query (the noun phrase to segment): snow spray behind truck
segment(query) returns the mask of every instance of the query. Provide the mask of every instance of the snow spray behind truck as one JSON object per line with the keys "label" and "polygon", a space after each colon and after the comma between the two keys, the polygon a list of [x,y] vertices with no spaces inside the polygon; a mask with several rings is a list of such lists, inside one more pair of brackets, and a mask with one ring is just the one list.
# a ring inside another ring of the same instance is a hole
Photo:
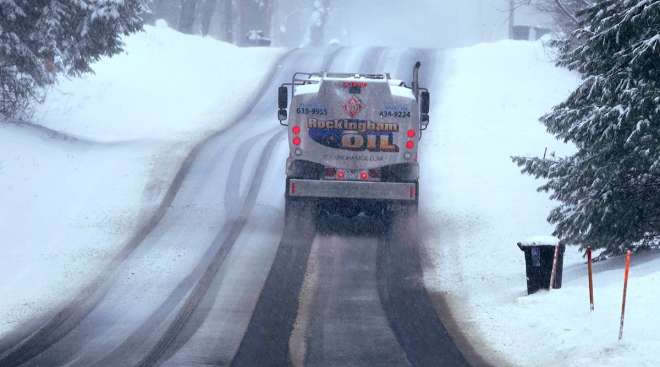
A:
{"label": "snow spray behind truck", "polygon": [[[419,195],[419,166],[418,144],[422,131],[428,126],[430,96],[427,89],[419,87],[419,72],[421,65],[418,61],[413,69],[413,80],[411,86],[386,74],[295,73],[290,83],[283,84],[279,89],[278,98],[280,123],[288,127],[289,155],[286,164],[286,203],[287,219],[294,213],[311,205],[325,211],[351,217],[359,214],[382,215],[403,209],[416,214]],[[290,107],[287,101],[292,94]]]}

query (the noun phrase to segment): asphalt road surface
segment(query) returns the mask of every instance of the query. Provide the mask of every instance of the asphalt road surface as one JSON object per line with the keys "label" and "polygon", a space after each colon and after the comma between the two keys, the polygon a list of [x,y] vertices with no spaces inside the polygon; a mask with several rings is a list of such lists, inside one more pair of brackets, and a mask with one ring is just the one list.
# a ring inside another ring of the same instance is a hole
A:
{"label": "asphalt road surface", "polygon": [[391,72],[394,77],[410,81],[413,63],[421,59],[423,85],[428,85],[433,73],[430,53],[424,50],[358,49],[295,49],[284,56],[260,89],[260,93],[231,126],[208,137],[193,150],[181,168],[157,212],[125,246],[121,252],[70,303],[0,341],[0,367],[29,366],[297,366],[468,366],[465,360],[443,326],[422,283],[417,224],[406,215],[384,218],[321,216],[316,226],[308,214],[313,208],[303,210],[293,225],[284,226],[284,161],[287,155],[286,130],[276,122],[276,88],[298,71]]}

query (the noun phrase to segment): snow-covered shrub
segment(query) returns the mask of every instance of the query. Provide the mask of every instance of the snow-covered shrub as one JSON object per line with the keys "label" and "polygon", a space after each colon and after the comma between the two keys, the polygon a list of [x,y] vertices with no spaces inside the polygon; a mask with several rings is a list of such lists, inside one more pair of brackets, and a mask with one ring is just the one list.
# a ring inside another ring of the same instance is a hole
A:
{"label": "snow-covered shrub", "polygon": [[122,51],[121,36],[140,30],[143,24],[142,16],[146,10],[145,0],[8,0],[0,2],[0,114],[11,116],[20,113],[29,101],[40,94],[39,88],[53,82],[58,74],[78,75],[91,71],[90,64],[104,56],[110,56]]}

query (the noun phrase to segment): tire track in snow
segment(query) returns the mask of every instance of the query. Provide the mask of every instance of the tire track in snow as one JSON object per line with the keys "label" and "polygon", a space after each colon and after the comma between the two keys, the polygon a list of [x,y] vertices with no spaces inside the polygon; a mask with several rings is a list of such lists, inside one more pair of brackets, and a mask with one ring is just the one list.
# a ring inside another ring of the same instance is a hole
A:
{"label": "tire track in snow", "polygon": [[[241,343],[238,351],[231,364],[232,367],[273,366],[281,367],[291,365],[289,350],[289,339],[293,329],[298,309],[298,298],[303,281],[306,266],[315,230],[308,220],[299,227],[295,227],[289,224],[285,229],[274,261],[265,284],[261,292],[247,330]],[[359,73],[371,72],[384,53],[385,48],[370,48],[361,62]]]}
{"label": "tire track in snow", "polygon": [[[261,188],[266,170],[272,158],[276,146],[275,142],[287,132],[278,126],[250,139],[243,144],[234,158],[231,167],[225,193],[225,205],[228,213],[240,210],[239,215],[227,222],[214,241],[213,245],[204,258],[212,259],[190,293],[184,292],[192,286],[187,283],[180,285],[177,293],[183,295],[188,294],[182,306],[160,339],[136,365],[142,367],[148,367],[160,365],[176,353],[192,336],[199,328],[208,316],[210,309],[199,311],[198,308],[206,296],[215,299],[218,289],[214,290],[213,294],[208,294],[210,288],[227,256],[240,236],[255,205],[257,197]],[[236,208],[236,201],[239,196],[240,180],[243,169],[243,161],[250,149],[254,148],[254,142],[267,135],[271,135],[263,150],[250,187],[241,208]],[[143,341],[153,330],[153,326],[159,324],[168,316],[170,312],[158,312],[158,321],[151,319],[143,326],[139,332],[134,334],[113,353],[99,362],[94,366],[112,366],[125,361],[126,353],[138,342]],[[331,64],[342,49],[337,49],[327,54],[323,62],[324,68]],[[161,307],[172,308],[181,301],[170,297]],[[187,278],[193,277],[191,273]]]}
{"label": "tire track in snow", "polygon": [[[236,226],[239,219],[236,213],[240,211],[243,204],[239,194],[240,184],[246,156],[255,147],[254,143],[265,137],[273,138],[276,133],[282,130],[279,126],[270,129],[256,135],[245,138],[245,125],[255,119],[254,115],[261,116],[264,105],[270,105],[263,97],[253,108],[246,118],[247,122],[236,125],[231,134],[220,135],[206,144],[214,152],[216,147],[227,146],[235,141],[235,134],[244,134],[238,142],[239,146],[233,149],[222,148],[225,150],[233,150],[232,157],[225,157],[218,152],[209,157],[207,153],[201,153],[205,162],[214,159],[223,159],[230,158],[230,166],[228,172],[221,175],[227,177],[223,202],[228,218],[215,237],[210,240],[210,244],[199,262],[193,265],[193,270],[186,275],[157,307],[137,328],[125,339],[113,338],[116,344],[105,342],[110,352],[106,355],[105,349],[90,353],[86,338],[101,335],[94,332],[95,325],[102,321],[103,315],[92,315],[97,321],[87,323],[86,327],[77,327],[73,333],[57,343],[56,349],[48,351],[48,355],[38,356],[31,365],[38,365],[45,362],[53,365],[82,366],[94,366],[136,365],[159,342],[161,333],[166,333],[171,326],[173,319],[177,319],[181,309],[181,305],[188,300],[192,289],[199,283],[205,271],[218,256],[225,256],[232,250],[230,246],[224,250],[220,247],[226,245],[228,236],[237,236]],[[300,54],[295,54],[297,63],[300,58]],[[191,174],[199,175],[199,172],[192,170]],[[267,155],[260,160],[268,160]],[[81,355],[69,362],[77,354]],[[271,84],[268,91],[273,89]],[[229,241],[230,245],[235,241]]]}
{"label": "tire track in snow", "polygon": [[43,318],[43,322],[37,322],[39,326],[35,329],[27,331],[20,331],[9,336],[0,343],[0,365],[4,367],[12,367],[19,366],[40,354],[72,331],[101,301],[112,284],[113,277],[123,263],[155,228],[161,221],[177,194],[194,161],[207,142],[225,133],[247,117],[252,111],[257,101],[261,100],[274,80],[279,65],[291,59],[296,50],[291,50],[280,58],[273,66],[266,77],[259,86],[259,92],[242,110],[232,124],[208,136],[194,146],[186,158],[185,158],[156,211],[127,242],[107,266],[100,271],[98,276],[87,285],[71,302],[55,313],[51,317]]}
{"label": "tire track in snow", "polygon": [[381,239],[378,252],[377,269],[378,289],[382,306],[389,320],[389,324],[412,366],[437,366],[468,367],[469,365],[440,320],[423,283],[416,218],[408,214],[405,214],[393,220],[388,234]]}
{"label": "tire track in snow", "polygon": [[[260,189],[263,182],[264,174],[276,145],[275,141],[283,136],[285,132],[278,128],[279,132],[271,137],[263,151],[256,171],[245,202],[238,217],[229,222],[228,236],[224,238],[217,251],[213,256],[213,260],[208,266],[185,301],[183,306],[158,342],[136,366],[141,367],[151,367],[159,365],[173,355],[192,335],[199,327],[208,314],[204,314],[196,320],[190,319],[197,309],[203,298],[207,293],[211,284],[242,231],[255,204]],[[179,338],[182,331],[190,322],[195,322],[194,326],[183,339]],[[216,240],[221,238],[222,232]]]}
{"label": "tire track in snow", "polygon": [[[393,218],[390,225],[380,230],[374,227],[376,238],[356,238],[351,231],[353,222],[341,218],[331,221],[340,233],[330,237],[317,237],[317,255],[323,255],[315,260],[322,274],[317,275],[319,279],[312,299],[303,301],[310,307],[308,318],[306,330],[299,330],[309,342],[304,359],[305,365],[318,366],[350,365],[361,366],[400,366],[409,363],[414,366],[468,366],[466,360],[440,319],[423,284],[419,250],[419,233],[413,216],[409,214]],[[411,70],[415,61],[420,60],[426,67],[422,73],[427,84],[433,72],[433,64],[429,62],[428,52],[417,50],[408,50],[400,60],[397,71],[401,80]],[[370,227],[364,224],[358,228]]]}
{"label": "tire track in snow", "polygon": [[307,301],[311,307],[309,326],[306,335],[308,346],[304,365],[310,367],[331,367],[341,365],[359,366],[400,367],[411,366],[394,333],[390,328],[387,316],[382,307],[377,284],[377,254],[380,247],[379,235],[387,229],[382,220],[361,216],[350,218],[338,216],[324,216],[313,246],[317,249],[319,276],[312,295]]}
{"label": "tire track in snow", "polygon": [[[384,303],[381,289],[384,240],[389,228],[384,219],[359,217],[351,219],[331,216],[320,223],[322,228],[313,245],[317,250],[318,282],[309,285],[314,288],[310,298],[303,301],[310,309],[307,314],[299,316],[307,320],[307,330],[300,330],[309,345],[304,356],[305,365],[318,367],[341,365],[364,366],[439,366],[443,364],[420,364],[413,353],[420,345],[418,339],[406,345],[409,330],[405,328],[402,332],[395,332],[401,323],[410,328],[420,327],[419,323],[407,324],[414,317],[402,318],[400,314],[416,312],[411,309],[389,307],[393,302]],[[426,63],[420,50],[393,50],[392,55],[398,55],[394,78],[406,80],[415,62],[420,59]],[[405,270],[411,269],[407,260],[396,257],[387,258],[393,262],[398,262],[403,268],[394,268],[395,276],[406,276]],[[391,231],[415,232],[414,227],[399,226]],[[409,302],[418,302],[418,296]],[[409,290],[407,283],[401,288]],[[437,345],[441,352],[444,345]],[[424,321],[428,313],[421,316]]]}
{"label": "tire track in snow", "polygon": [[[466,357],[474,354],[472,348],[451,335],[446,324],[449,315],[445,315],[445,324],[437,311],[445,312],[446,310],[436,310],[431,298],[424,284],[420,249],[421,245],[418,218],[404,212],[404,214],[392,218],[387,234],[380,239],[377,261],[378,290],[382,306],[387,316],[389,324],[412,366],[471,366]],[[402,60],[399,66],[399,72],[405,72],[405,68],[412,65],[418,60],[422,62],[422,86],[431,84],[431,78],[434,74],[437,63],[430,54],[430,50],[417,50]],[[460,332],[454,328],[454,334]]]}
{"label": "tire track in snow", "polygon": [[[189,292],[195,285],[196,281],[209,265],[205,259],[212,259],[231,232],[232,227],[236,225],[237,217],[233,214],[225,223],[201,259],[202,259],[188,275],[180,281],[176,287],[140,327],[109,353],[100,360],[78,360],[73,366],[109,366],[130,365],[131,358],[139,360],[133,356],[136,352],[135,346],[145,343],[154,332],[177,308]],[[225,213],[232,213],[240,212],[239,204],[235,203],[238,193],[239,183],[244,167],[241,163],[244,163],[237,157],[246,157],[257,141],[270,134],[271,130],[251,138],[243,143],[236,153],[228,175],[229,179],[225,188],[224,199]]]}

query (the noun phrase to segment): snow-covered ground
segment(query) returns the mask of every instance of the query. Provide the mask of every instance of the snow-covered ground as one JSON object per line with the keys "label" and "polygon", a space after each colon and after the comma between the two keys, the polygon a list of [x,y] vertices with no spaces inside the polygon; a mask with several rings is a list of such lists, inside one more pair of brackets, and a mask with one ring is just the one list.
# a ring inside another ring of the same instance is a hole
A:
{"label": "snow-covered ground", "polygon": [[539,366],[660,366],[660,356],[655,352],[660,343],[655,327],[660,324],[660,316],[650,310],[660,308],[660,293],[655,291],[660,275],[660,255],[648,254],[633,258],[623,342],[617,342],[623,275],[622,258],[595,264],[596,312],[589,311],[586,265],[575,248],[568,248],[565,257],[563,289],[527,296],[524,259],[516,243],[530,236],[551,234],[553,228],[545,221],[549,210],[556,205],[543,193],[535,192],[541,182],[522,175],[509,158],[513,155],[542,155],[545,147],[560,154],[571,153],[572,147],[553,140],[537,119],[565,97],[578,85],[579,76],[553,65],[546,49],[539,43],[505,41],[448,51],[431,90],[435,101],[430,130],[424,135],[422,171],[422,207],[426,239],[424,243],[430,260],[424,279],[431,290],[447,295],[454,316],[477,349],[487,352],[486,359],[494,365]]}
{"label": "snow-covered ground", "polygon": [[51,90],[45,102],[35,107],[35,123],[79,138],[54,135],[42,129],[24,125],[0,124],[0,254],[0,280],[0,333],[0,337],[31,317],[37,316],[72,298],[117,252],[160,203],[177,170],[193,145],[207,134],[222,128],[235,119],[247,102],[254,98],[261,84],[284,51],[276,49],[242,49],[214,40],[184,35],[162,26],[151,27],[126,39],[126,53],[97,63],[94,67],[97,74],[63,81]]}
{"label": "snow-covered ground", "polygon": [[144,139],[171,140],[188,140],[222,127],[234,118],[237,111],[259,91],[260,82],[269,71],[274,61],[285,50],[266,48],[241,48],[209,38],[186,35],[162,25],[154,27],[146,26],[146,31],[126,38],[126,52],[109,59],[104,59],[94,65],[95,74],[73,79],[63,79],[52,90],[42,105],[36,107],[34,121],[57,130],[100,141],[120,141]]}

